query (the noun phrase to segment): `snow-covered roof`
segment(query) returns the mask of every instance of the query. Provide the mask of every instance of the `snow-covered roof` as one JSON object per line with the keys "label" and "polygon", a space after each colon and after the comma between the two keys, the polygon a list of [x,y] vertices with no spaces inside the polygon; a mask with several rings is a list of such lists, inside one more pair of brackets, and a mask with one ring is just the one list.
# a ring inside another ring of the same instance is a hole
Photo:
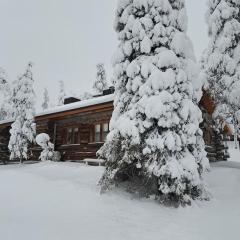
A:
{"label": "snow-covered roof", "polygon": [[[44,111],[38,113],[34,116],[36,117],[58,113],[76,109],[82,108],[86,107],[100,104],[110,102],[114,100],[114,94],[109,94],[111,95],[107,95],[81,101],[65,105],[59,106],[53,107],[55,108],[48,109]],[[0,121],[0,125],[3,124],[9,123],[13,121],[13,119],[10,119],[6,120]]]}
{"label": "snow-covered roof", "polygon": [[36,114],[36,117],[46,115],[57,113],[59,112],[63,112],[76,109],[100,104],[113,101],[114,97],[114,94],[110,94],[112,95],[107,95],[95,98],[84,100],[77,102],[65,105],[55,107],[51,109],[48,109],[42,112]]}

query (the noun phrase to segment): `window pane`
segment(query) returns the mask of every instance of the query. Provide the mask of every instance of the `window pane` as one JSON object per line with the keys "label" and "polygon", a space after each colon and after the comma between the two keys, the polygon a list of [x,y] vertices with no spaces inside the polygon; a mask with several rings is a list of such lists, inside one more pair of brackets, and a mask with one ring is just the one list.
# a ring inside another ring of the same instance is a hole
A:
{"label": "window pane", "polygon": [[100,132],[100,124],[96,124],[98,125],[95,125],[95,132]]}
{"label": "window pane", "polygon": [[74,139],[73,143],[76,144],[80,143],[79,142],[79,129],[78,128],[74,128],[74,136],[73,134]]}
{"label": "window pane", "polygon": [[108,123],[104,123],[103,126],[103,141],[105,141],[107,136],[109,132],[109,124]]}
{"label": "window pane", "polygon": [[109,130],[109,124],[108,123],[104,123],[103,126],[103,132],[108,132]]}
{"label": "window pane", "polygon": [[67,144],[71,144],[72,142],[72,129],[70,128],[68,128],[67,135]]}
{"label": "window pane", "polygon": [[95,142],[100,142],[101,140],[101,126],[102,125],[98,124],[96,125],[95,126]]}

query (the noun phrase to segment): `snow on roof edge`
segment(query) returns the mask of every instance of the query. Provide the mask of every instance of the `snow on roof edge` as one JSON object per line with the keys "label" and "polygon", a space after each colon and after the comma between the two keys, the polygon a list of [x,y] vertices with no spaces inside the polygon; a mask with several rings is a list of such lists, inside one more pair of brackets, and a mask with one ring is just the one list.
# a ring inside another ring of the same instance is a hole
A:
{"label": "snow on roof edge", "polygon": [[[56,113],[63,112],[76,109],[100,104],[113,101],[114,99],[114,94],[109,94],[111,95],[107,95],[90,99],[84,100],[77,102],[60,106],[57,106],[51,109],[48,109],[44,111],[38,113],[34,116],[37,117],[46,115],[50,115]],[[12,119],[8,119],[6,120],[0,121],[0,125],[12,122],[15,121]]]}
{"label": "snow on roof edge", "polygon": [[95,98],[84,100],[77,102],[60,106],[58,106],[54,108],[45,110],[45,111],[38,113],[35,115],[36,117],[40,116],[47,115],[60,112],[63,112],[79,108],[88,107],[88,106],[97,105],[103,103],[110,102],[114,100],[114,94],[110,94],[112,95],[107,95]]}

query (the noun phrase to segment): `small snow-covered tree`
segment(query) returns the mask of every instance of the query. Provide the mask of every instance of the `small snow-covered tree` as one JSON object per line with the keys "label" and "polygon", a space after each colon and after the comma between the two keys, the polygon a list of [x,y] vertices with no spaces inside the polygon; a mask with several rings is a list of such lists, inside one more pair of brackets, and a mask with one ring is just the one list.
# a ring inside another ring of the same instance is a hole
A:
{"label": "small snow-covered tree", "polygon": [[92,94],[88,92],[84,92],[81,96],[80,94],[80,100],[87,100],[93,98],[93,95]]}
{"label": "small snow-covered tree", "polygon": [[49,108],[49,94],[47,88],[44,88],[43,101],[42,105],[42,109],[45,110]]}
{"label": "small snow-covered tree", "polygon": [[14,111],[13,116],[15,120],[11,126],[10,133],[11,134],[9,143],[10,159],[19,159],[21,164],[24,159],[28,159],[28,151],[29,145],[33,143],[35,139],[36,129],[36,125],[34,121],[35,105],[34,101],[35,97],[33,86],[34,81],[31,69],[32,69],[32,65],[30,62],[24,74],[14,83],[13,94],[11,101],[12,101]]}
{"label": "small snow-covered tree", "polygon": [[101,63],[97,65],[97,70],[96,79],[94,83],[93,88],[97,93],[101,94],[103,91],[104,90],[108,88],[108,86],[106,78],[106,72],[104,66],[105,65]]}
{"label": "small snow-covered tree", "polygon": [[7,82],[6,78],[6,74],[4,70],[5,69],[0,68],[0,90],[2,90]]}
{"label": "small snow-covered tree", "polygon": [[61,156],[59,152],[55,152],[54,149],[54,144],[50,142],[50,138],[48,134],[45,133],[41,133],[36,136],[36,142],[42,149],[43,150],[40,155],[39,159],[42,161],[59,161]]}
{"label": "small snow-covered tree", "polygon": [[64,103],[64,102],[66,95],[65,86],[63,81],[59,81],[60,93],[59,91],[58,100],[58,106],[62,106]]}
{"label": "small snow-covered tree", "polygon": [[209,0],[208,4],[209,8],[207,18],[209,30],[210,42],[208,49],[205,51],[203,59],[203,71],[205,74],[207,84],[206,85],[208,90],[213,97],[216,105],[215,117],[225,120],[230,119],[234,126],[235,130],[235,142],[237,145],[238,123],[238,119],[237,115],[239,114],[240,106],[240,1],[232,0]]}
{"label": "small snow-covered tree", "polygon": [[4,120],[12,117],[12,108],[10,100],[11,96],[11,88],[9,83],[8,83],[6,75],[4,70],[0,68],[0,120]]}
{"label": "small snow-covered tree", "polygon": [[192,43],[186,34],[187,20],[184,0],[166,0],[162,1],[146,0],[119,0],[116,17],[116,29],[120,43],[114,58],[114,73],[115,91],[114,110],[110,125],[110,132],[104,145],[98,153],[99,157],[105,160],[106,169],[100,183],[104,191],[117,184],[124,182],[128,183],[128,188],[148,196],[153,194],[161,202],[175,205],[190,203],[191,199],[204,199],[206,193],[201,173],[209,166],[204,147],[204,143],[199,125],[202,120],[202,115],[197,102],[197,93],[194,88],[194,81],[197,77],[197,67],[193,51]]}

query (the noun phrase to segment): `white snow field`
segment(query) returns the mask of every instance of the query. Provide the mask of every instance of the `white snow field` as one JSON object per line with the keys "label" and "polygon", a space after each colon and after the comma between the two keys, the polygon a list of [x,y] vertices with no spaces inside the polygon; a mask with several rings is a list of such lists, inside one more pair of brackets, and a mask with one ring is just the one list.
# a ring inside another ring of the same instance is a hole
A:
{"label": "white snow field", "polygon": [[235,149],[235,145],[234,142],[228,142],[229,151],[230,155],[230,161],[239,162],[240,164],[240,150],[238,145],[238,149]]}
{"label": "white snow field", "polygon": [[119,190],[100,195],[97,183],[103,171],[103,167],[93,167],[75,163],[58,163],[42,162],[44,163],[33,164],[0,166],[0,240],[7,240],[136,240],[173,240],[215,240],[238,239],[240,218],[240,163],[235,162],[217,163],[212,165],[212,169],[206,178],[213,196],[211,202],[196,202],[190,207],[176,209],[164,207],[151,200],[141,199],[133,199],[130,195]]}

